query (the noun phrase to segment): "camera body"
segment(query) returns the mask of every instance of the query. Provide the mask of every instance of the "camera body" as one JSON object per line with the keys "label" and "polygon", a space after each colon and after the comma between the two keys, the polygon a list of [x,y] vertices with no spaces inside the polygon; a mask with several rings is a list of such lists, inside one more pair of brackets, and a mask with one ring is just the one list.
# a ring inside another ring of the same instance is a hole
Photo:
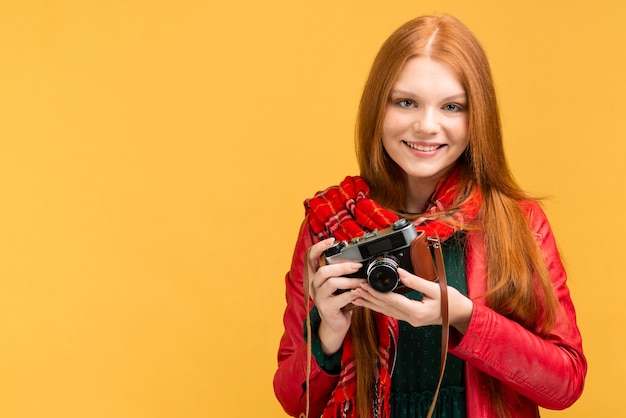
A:
{"label": "camera body", "polygon": [[413,266],[411,260],[410,249],[411,243],[417,238],[418,233],[412,222],[401,218],[387,228],[366,233],[363,237],[356,238],[348,242],[340,242],[323,252],[327,264],[334,264],[342,262],[360,262],[364,266],[355,273],[345,276],[357,278],[367,278],[369,284],[376,290],[382,292],[388,292],[396,290],[400,283],[397,269],[402,268],[413,273]]}

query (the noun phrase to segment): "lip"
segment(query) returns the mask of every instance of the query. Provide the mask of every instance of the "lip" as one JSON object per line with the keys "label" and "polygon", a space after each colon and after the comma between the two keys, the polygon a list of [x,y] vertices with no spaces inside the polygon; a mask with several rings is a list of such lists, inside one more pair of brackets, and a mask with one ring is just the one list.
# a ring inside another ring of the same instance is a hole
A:
{"label": "lip", "polygon": [[445,144],[430,143],[424,142],[414,142],[402,141],[407,148],[408,148],[413,152],[425,155],[432,155],[434,154],[445,146]]}

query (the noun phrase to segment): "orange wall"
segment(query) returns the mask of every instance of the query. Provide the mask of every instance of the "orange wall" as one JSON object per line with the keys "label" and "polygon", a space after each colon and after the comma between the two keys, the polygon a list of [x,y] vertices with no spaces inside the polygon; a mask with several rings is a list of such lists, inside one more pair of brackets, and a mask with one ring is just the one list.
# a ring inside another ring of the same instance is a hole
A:
{"label": "orange wall", "polygon": [[503,111],[507,150],[514,173],[528,191],[552,197],[545,203],[567,264],[590,367],[585,395],[574,407],[562,413],[545,412],[545,417],[618,417],[626,362],[622,353],[626,338],[624,238],[626,234],[624,189],[626,144],[624,63],[626,9],[622,0],[528,2],[476,1],[321,1],[65,0],[0,0],[0,382],[0,417],[45,417],[284,417],[271,388],[284,303],[283,278],[303,211],[301,200],[357,171],[353,155],[352,134],[356,105],[371,59],[386,36],[404,21],[421,14],[447,12],[457,15],[477,33],[490,56]]}

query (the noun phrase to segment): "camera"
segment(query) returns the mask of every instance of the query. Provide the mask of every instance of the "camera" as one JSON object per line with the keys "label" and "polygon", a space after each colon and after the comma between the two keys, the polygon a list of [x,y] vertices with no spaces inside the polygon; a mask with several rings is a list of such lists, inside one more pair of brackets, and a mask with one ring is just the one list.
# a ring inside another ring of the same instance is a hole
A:
{"label": "camera", "polygon": [[334,264],[342,262],[361,262],[364,266],[357,272],[344,277],[367,278],[368,283],[376,290],[380,292],[390,292],[396,290],[400,283],[398,272],[398,268],[402,268],[412,273],[414,272],[411,260],[410,251],[411,244],[418,234],[413,223],[401,218],[393,223],[390,227],[365,233],[362,237],[356,238],[348,242],[344,241],[337,243],[328,249],[323,254],[327,264]]}

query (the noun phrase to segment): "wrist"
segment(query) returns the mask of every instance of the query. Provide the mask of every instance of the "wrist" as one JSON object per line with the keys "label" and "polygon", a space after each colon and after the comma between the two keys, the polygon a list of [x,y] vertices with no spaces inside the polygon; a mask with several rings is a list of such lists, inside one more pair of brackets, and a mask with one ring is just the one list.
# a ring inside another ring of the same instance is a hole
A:
{"label": "wrist", "polygon": [[324,321],[322,321],[318,331],[318,335],[323,353],[327,356],[331,356],[336,353],[341,349],[343,345],[343,341],[347,332],[337,332],[329,328]]}
{"label": "wrist", "polygon": [[450,325],[462,334],[466,332],[470,324],[473,312],[473,301],[459,292],[454,292],[454,298],[453,302],[450,306],[450,310],[451,318]]}

